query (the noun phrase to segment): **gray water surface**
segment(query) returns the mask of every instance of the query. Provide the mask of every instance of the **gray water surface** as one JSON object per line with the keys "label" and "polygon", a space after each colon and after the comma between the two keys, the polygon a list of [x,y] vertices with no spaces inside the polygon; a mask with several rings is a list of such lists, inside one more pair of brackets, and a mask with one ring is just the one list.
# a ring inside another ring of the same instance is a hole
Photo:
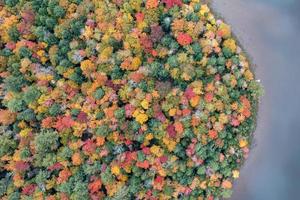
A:
{"label": "gray water surface", "polygon": [[258,125],[255,134],[255,144],[250,156],[241,172],[240,178],[235,184],[232,200],[296,200],[300,199],[300,101],[300,86],[299,82],[300,68],[300,0],[214,0],[212,4],[214,8],[232,27],[233,31],[244,48],[248,53],[252,59],[257,79],[260,79],[264,87],[265,94],[261,99],[258,117]]}

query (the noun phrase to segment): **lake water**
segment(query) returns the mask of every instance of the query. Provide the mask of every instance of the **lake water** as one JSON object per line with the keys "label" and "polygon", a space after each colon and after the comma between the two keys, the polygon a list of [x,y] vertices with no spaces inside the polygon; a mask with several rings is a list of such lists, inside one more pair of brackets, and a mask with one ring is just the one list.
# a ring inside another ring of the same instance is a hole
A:
{"label": "lake water", "polygon": [[299,79],[300,71],[300,0],[215,0],[212,4],[215,10],[231,25],[234,32],[244,48],[248,53],[252,59],[257,79],[260,79],[264,87],[265,94],[261,99],[258,118],[258,125],[255,135],[255,143],[250,156],[241,172],[240,178],[235,184],[232,200],[295,200],[299,199],[300,189],[300,87]]}

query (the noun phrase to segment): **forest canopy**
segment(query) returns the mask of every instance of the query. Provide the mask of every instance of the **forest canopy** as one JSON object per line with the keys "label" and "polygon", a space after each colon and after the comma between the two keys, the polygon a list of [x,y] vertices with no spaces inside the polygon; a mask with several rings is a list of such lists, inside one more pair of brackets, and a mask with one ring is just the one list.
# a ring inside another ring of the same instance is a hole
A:
{"label": "forest canopy", "polygon": [[239,178],[239,169],[248,155],[255,126],[257,103],[261,90],[251,70],[249,60],[232,35],[230,26],[215,17],[207,5],[197,0],[5,0],[0,5],[0,190],[0,198],[5,200],[30,199],[62,200],[135,199],[187,199],[210,200],[231,197],[233,180]]}

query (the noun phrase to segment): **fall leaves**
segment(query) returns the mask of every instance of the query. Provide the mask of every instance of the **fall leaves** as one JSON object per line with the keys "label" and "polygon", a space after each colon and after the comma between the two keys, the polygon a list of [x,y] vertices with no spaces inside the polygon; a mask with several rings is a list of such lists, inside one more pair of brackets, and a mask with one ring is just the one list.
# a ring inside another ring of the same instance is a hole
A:
{"label": "fall leaves", "polygon": [[84,75],[88,77],[90,76],[90,74],[96,70],[96,65],[90,60],[85,60],[81,62],[80,67],[83,72]]}
{"label": "fall leaves", "polygon": [[71,128],[75,123],[71,117],[72,116],[60,116],[62,117],[58,117],[58,119],[54,127],[59,131],[61,131],[67,128]]}
{"label": "fall leaves", "polygon": [[16,113],[14,113],[8,110],[0,110],[0,124],[6,125],[10,125],[11,124],[15,121],[16,117]]}
{"label": "fall leaves", "polygon": [[177,37],[177,40],[179,44],[183,46],[191,44],[192,40],[191,36],[190,36],[187,34],[183,33],[179,33]]}
{"label": "fall leaves", "polygon": [[8,186],[0,190],[0,199],[26,199],[30,198],[51,200],[86,199],[98,200],[107,198],[118,199],[219,199],[231,193],[233,181],[239,177],[239,166],[248,157],[256,104],[258,97],[258,88],[253,87],[256,83],[248,61],[233,37],[230,26],[214,17],[208,6],[198,0],[188,1],[177,0],[79,1],[63,0],[42,2],[31,0],[25,6],[22,1],[7,1],[0,9],[0,41],[1,45],[0,56],[1,97],[0,102],[0,182]]}
{"label": "fall leaves", "polygon": [[79,152],[77,152],[73,154],[72,157],[72,161],[73,165],[77,166],[81,165],[82,161],[81,156]]}

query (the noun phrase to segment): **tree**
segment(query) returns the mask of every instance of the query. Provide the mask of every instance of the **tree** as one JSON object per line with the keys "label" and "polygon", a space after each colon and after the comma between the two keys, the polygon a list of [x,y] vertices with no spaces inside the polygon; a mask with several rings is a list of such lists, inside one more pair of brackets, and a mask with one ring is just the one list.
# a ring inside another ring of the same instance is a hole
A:
{"label": "tree", "polygon": [[52,116],[56,116],[61,113],[61,107],[58,103],[54,103],[49,109],[49,114]]}
{"label": "tree", "polygon": [[8,131],[6,126],[0,126],[0,158],[5,155],[12,155],[17,147],[18,143],[17,142],[14,138],[14,136],[12,131]]}
{"label": "tree", "polygon": [[27,109],[23,111],[17,115],[17,119],[21,121],[22,120],[24,120],[28,122],[34,121],[36,118],[36,116],[33,110],[31,109]]}
{"label": "tree", "polygon": [[37,155],[38,154],[45,154],[49,152],[51,152],[57,149],[59,144],[59,137],[57,132],[56,131],[46,130],[41,130],[41,132],[37,134],[37,135],[35,138],[34,143]]}
{"label": "tree", "polygon": [[20,0],[5,0],[5,4],[10,7],[13,7],[17,5],[19,1]]}
{"label": "tree", "polygon": [[70,199],[73,200],[84,200],[89,199],[88,186],[88,184],[84,182],[76,182],[74,187],[73,192],[71,195]]}
{"label": "tree", "polygon": [[8,31],[8,35],[9,34],[11,40],[15,42],[18,41],[20,34],[16,26],[11,27]]}
{"label": "tree", "polygon": [[114,116],[118,119],[120,120],[124,118],[125,116],[125,112],[124,108],[120,108],[118,109],[114,112]]}
{"label": "tree", "polygon": [[65,14],[65,10],[60,6],[58,5],[54,7],[53,11],[53,15],[57,18],[63,18]]}
{"label": "tree", "polygon": [[25,102],[20,98],[15,98],[11,99],[9,102],[8,100],[7,107],[8,107],[10,111],[15,112],[19,112],[25,109],[26,107]]}
{"label": "tree", "polygon": [[19,50],[19,56],[22,58],[27,58],[31,57],[32,53],[29,48],[22,46]]}
{"label": "tree", "polygon": [[41,94],[41,93],[38,88],[34,86],[30,86],[27,90],[28,91],[24,92],[23,96],[23,100],[25,101],[27,105],[33,102],[39,98]]}
{"label": "tree", "polygon": [[15,121],[16,117],[16,114],[8,110],[0,110],[0,124],[6,125],[10,125],[11,124]]}
{"label": "tree", "polygon": [[4,81],[6,90],[9,91],[15,92],[19,92],[22,88],[25,85],[26,81],[23,76],[11,76],[7,77]]}
{"label": "tree", "polygon": [[98,88],[94,93],[93,95],[95,99],[100,100],[98,99],[102,99],[105,94],[105,92],[102,88]]}

